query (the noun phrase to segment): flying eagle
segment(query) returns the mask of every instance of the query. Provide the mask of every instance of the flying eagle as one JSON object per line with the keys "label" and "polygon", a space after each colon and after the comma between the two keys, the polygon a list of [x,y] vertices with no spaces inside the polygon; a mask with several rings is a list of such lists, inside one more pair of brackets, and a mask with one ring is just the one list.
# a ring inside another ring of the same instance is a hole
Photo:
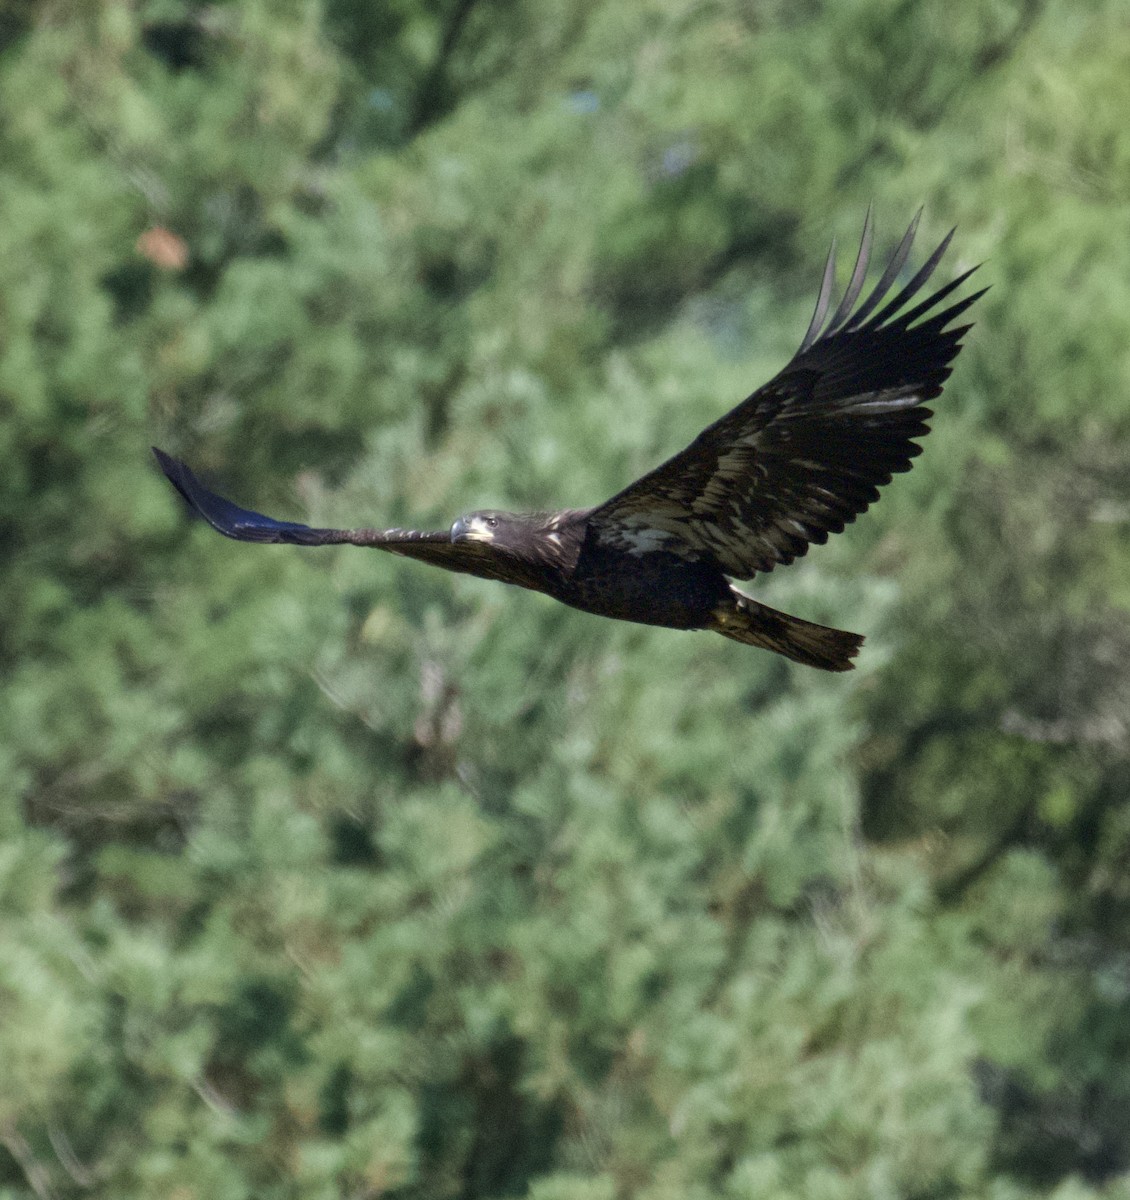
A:
{"label": "flying eagle", "polygon": [[443,531],[314,528],[245,510],[205,489],[187,465],[153,448],[163,472],[192,508],[221,534],[239,541],[309,545],[346,544],[378,548],[446,568],[539,591],[575,608],[602,616],[677,629],[712,630],[734,640],[771,650],[799,663],[837,672],[851,669],[864,637],[778,612],[741,592],[732,583],[789,563],[842,529],[879,497],[879,487],[910,468],[932,413],[923,403],[940,395],[969,325],[952,324],[984,291],[938,308],[973,272],[967,271],[909,308],[937,267],[953,236],[953,230],[903,288],[887,299],[908,258],[918,222],[916,216],[874,288],[857,307],[870,260],[872,225],[869,211],[852,276],[840,303],[828,317],[835,270],[835,242],[828,256],[815,311],[797,353],[779,374],[698,435],[686,448],[597,507],[517,514],[492,510],[469,512]]}

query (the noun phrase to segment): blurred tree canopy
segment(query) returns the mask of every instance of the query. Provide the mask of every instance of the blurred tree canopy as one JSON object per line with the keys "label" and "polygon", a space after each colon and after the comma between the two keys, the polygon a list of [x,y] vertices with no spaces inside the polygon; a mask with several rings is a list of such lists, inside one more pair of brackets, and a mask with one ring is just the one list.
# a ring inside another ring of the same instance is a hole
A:
{"label": "blurred tree canopy", "polygon": [[[642,1200],[1104,1197],[1130,1196],[1130,28],[1122,0],[844,0],[41,0],[2,0],[0,16],[0,1197]],[[317,524],[436,523],[474,507],[593,504],[681,445],[785,362],[803,331],[828,238],[853,239],[873,197],[886,246],[925,201],[924,243],[958,223],[950,270],[984,259],[991,285],[917,468],[848,534],[761,585],[770,601],[869,635],[858,672],[836,680],[715,639],[603,622],[528,595],[360,551],[239,547],[188,521],[147,455],[150,441],[184,455],[244,503]]]}

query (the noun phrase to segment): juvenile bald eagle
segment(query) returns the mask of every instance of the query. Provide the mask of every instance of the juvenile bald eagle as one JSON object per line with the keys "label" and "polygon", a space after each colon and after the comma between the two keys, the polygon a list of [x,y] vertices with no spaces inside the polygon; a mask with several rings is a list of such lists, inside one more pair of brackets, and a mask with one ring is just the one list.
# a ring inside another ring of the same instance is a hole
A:
{"label": "juvenile bald eagle", "polygon": [[698,435],[685,449],[597,507],[519,514],[490,510],[462,515],[445,531],[317,529],[247,511],[205,489],[185,464],[154,448],[160,467],[191,507],[221,534],[240,541],[305,545],[348,544],[378,548],[447,568],[540,591],[576,608],[602,616],[677,629],[705,629],[831,672],[849,670],[863,640],[860,635],[814,624],[766,607],[732,584],[791,562],[865,512],[894,473],[909,470],[932,412],[922,404],[940,394],[969,325],[952,324],[983,292],[937,309],[973,271],[969,270],[907,309],[931,277],[953,237],[952,231],[903,288],[886,300],[909,255],[918,221],[917,215],[869,296],[856,307],[867,272],[873,233],[869,211],[853,273],[840,303],[829,318],[836,244],[829,253],[815,310],[799,349],[783,371]]}

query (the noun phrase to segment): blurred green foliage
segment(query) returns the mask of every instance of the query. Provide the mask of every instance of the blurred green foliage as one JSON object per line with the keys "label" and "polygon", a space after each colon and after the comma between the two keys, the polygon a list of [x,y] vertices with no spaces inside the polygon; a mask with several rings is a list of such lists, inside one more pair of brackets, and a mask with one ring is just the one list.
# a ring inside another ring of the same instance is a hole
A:
{"label": "blurred green foliage", "polygon": [[[1130,35],[1122,0],[845,0],[227,0],[6,0],[0,16],[0,1197],[643,1200],[1110,1197],[1130,1195]],[[687,440],[785,362],[803,330],[828,237],[854,237],[873,196],[887,246],[925,201],[924,244],[959,224],[950,270],[984,258],[991,285],[920,462],[857,527],[762,587],[770,601],[869,635],[859,672],[836,680],[712,638],[601,622],[527,594],[356,551],[239,547],[188,521],[147,455],[150,441],[184,455],[244,503],[313,523],[433,524],[480,505],[551,506],[596,503]]]}

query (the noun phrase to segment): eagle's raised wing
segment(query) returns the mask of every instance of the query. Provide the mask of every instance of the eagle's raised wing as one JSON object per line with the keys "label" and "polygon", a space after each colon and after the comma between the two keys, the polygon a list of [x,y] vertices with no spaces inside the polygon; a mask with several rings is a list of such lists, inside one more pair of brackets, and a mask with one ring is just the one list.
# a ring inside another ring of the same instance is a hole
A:
{"label": "eagle's raised wing", "polygon": [[917,215],[868,298],[855,308],[867,272],[873,231],[869,210],[852,278],[832,317],[827,317],[834,275],[835,243],[829,254],[814,315],[798,352],[782,372],[705,430],[688,447],[593,511],[590,530],[604,544],[635,554],[663,548],[688,558],[714,558],[726,573],[741,579],[788,563],[842,529],[873,502],[894,473],[907,471],[920,448],[914,440],[928,433],[926,401],[939,395],[969,325],[949,327],[983,292],[965,298],[938,312],[937,308],[973,271],[967,271],[908,310],[903,311],[928,281],[948,247],[953,231],[890,302],[883,303],[907,260],[918,222]]}
{"label": "eagle's raised wing", "polygon": [[504,564],[496,564],[482,543],[467,542],[453,543],[449,531],[424,532],[399,529],[336,529],[311,527],[300,523],[281,521],[241,507],[206,489],[187,465],[154,447],[153,452],[164,474],[194,511],[222,535],[239,541],[310,546],[348,544],[377,548],[422,560],[447,569],[511,581]]}

